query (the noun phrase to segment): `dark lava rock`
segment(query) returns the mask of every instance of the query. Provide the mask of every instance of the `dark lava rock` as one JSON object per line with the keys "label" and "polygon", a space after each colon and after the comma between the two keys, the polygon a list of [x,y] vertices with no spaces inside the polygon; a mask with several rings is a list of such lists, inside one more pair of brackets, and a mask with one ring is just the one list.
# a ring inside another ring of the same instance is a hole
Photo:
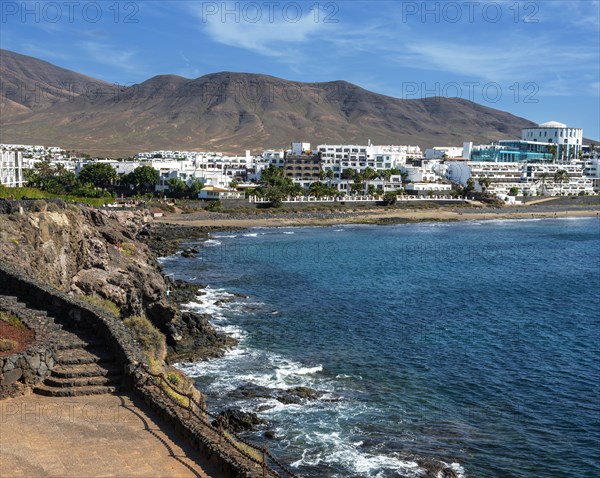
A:
{"label": "dark lava rock", "polygon": [[200,314],[189,311],[184,311],[178,319],[167,324],[168,332],[167,337],[168,357],[171,362],[180,361],[192,361],[205,360],[209,358],[215,358],[222,357],[227,349],[234,347],[238,342],[236,339],[218,331],[210,324],[209,320],[210,316],[206,314]]}
{"label": "dark lava rock", "polygon": [[251,383],[247,383],[239,387],[229,395],[236,398],[260,398],[275,399],[284,404],[300,404],[304,400],[314,400],[319,398],[323,393],[307,387],[297,387],[289,389],[274,388],[270,388],[257,385]]}
{"label": "dark lava rock", "polygon": [[259,418],[257,414],[250,412],[245,412],[238,410],[227,409],[226,411],[220,413],[217,419],[213,421],[213,426],[219,427],[219,422],[223,423],[226,428],[236,433],[247,431],[252,431],[257,429],[257,427],[265,423],[264,421]]}
{"label": "dark lava rock", "polygon": [[273,440],[272,439],[277,439],[277,435],[276,432],[272,430],[267,430],[269,431],[265,431],[264,436],[265,438]]}

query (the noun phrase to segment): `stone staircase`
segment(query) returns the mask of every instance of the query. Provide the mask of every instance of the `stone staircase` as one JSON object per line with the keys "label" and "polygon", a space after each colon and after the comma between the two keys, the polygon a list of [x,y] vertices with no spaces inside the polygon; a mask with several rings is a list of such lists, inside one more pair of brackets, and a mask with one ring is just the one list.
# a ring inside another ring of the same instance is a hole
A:
{"label": "stone staircase", "polygon": [[36,393],[49,396],[72,396],[95,395],[115,392],[121,379],[120,371],[114,362],[114,357],[107,351],[105,346],[96,338],[89,335],[77,334],[64,330],[60,333],[61,340],[55,358],[55,365],[50,374],[41,385],[33,389]]}
{"label": "stone staircase", "polygon": [[71,397],[89,395],[98,395],[116,392],[121,379],[121,372],[106,344],[89,330],[70,330],[65,323],[61,323],[60,319],[49,314],[45,311],[32,308],[15,297],[2,295],[2,300],[9,303],[13,311],[27,313],[28,320],[37,322],[38,332],[52,334],[56,345],[55,364],[45,381],[33,389],[36,394],[59,397]]}

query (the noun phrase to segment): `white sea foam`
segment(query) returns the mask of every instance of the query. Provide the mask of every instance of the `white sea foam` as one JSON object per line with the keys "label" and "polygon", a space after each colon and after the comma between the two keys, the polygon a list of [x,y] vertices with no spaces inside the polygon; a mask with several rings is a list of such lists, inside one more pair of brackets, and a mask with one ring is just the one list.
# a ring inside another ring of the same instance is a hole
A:
{"label": "white sea foam", "polygon": [[222,242],[217,240],[211,239],[204,241],[202,244],[207,247],[211,247],[218,246],[222,244]]}
{"label": "white sea foam", "polygon": [[[444,465],[445,465],[453,470],[459,478],[466,478],[466,475],[463,467],[458,463],[454,463],[448,464],[444,463]],[[442,471],[439,471],[437,475],[438,478],[443,478]]]}
{"label": "white sea foam", "polygon": [[258,237],[259,234],[257,233],[247,233],[242,235],[245,237]]}
{"label": "white sea foam", "polygon": [[216,239],[223,238],[235,238],[239,236],[235,235],[213,235],[210,237],[218,238]]}
{"label": "white sea foam", "polygon": [[339,432],[312,432],[306,438],[310,446],[304,449],[301,458],[291,465],[295,467],[314,466],[322,464],[336,465],[348,470],[348,474],[356,474],[367,477],[377,477],[382,476],[384,472],[400,472],[403,477],[421,477],[425,471],[415,462],[401,459],[399,456],[393,455],[372,454],[364,452],[359,449],[363,442],[352,442],[342,437]]}
{"label": "white sea foam", "polygon": [[296,233],[291,231],[290,231],[287,231],[283,232],[283,234],[290,235],[292,235]]}

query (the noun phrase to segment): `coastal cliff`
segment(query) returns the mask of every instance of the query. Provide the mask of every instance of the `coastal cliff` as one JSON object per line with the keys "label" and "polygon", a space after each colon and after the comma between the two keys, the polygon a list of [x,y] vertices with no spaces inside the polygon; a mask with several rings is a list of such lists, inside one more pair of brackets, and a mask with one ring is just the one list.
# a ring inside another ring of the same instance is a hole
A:
{"label": "coastal cliff", "polygon": [[59,201],[39,201],[0,201],[0,245],[3,261],[27,275],[62,292],[80,297],[121,317],[142,315],[148,318],[166,337],[169,356],[179,359],[196,359],[217,355],[225,347],[231,345],[231,341],[216,332],[205,317],[180,312],[176,304],[168,301],[167,290],[174,285],[168,285],[151,248],[139,238],[147,235],[152,218],[147,210],[116,211],[69,204]]}

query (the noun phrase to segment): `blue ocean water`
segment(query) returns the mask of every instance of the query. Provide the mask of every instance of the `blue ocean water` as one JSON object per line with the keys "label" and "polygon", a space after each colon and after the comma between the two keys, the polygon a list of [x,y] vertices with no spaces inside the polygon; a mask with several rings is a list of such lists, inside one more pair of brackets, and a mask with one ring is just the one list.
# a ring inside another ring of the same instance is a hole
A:
{"label": "blue ocean water", "polygon": [[[168,257],[162,260],[166,271],[178,278],[193,279],[210,286],[188,307],[213,314],[213,322],[241,339],[240,346],[222,359],[180,366],[196,377],[199,388],[207,393],[213,410],[234,406],[258,413],[279,436],[266,444],[303,477],[374,477],[435,476],[440,466],[449,466],[462,477],[600,477],[600,221],[596,218],[405,224],[389,226],[259,229],[213,235],[197,258]],[[321,399],[286,406],[272,399],[241,398],[234,390],[249,383],[274,388],[308,386],[324,393]],[[223,303],[234,291],[248,297]],[[262,432],[250,436],[261,442]]]}

